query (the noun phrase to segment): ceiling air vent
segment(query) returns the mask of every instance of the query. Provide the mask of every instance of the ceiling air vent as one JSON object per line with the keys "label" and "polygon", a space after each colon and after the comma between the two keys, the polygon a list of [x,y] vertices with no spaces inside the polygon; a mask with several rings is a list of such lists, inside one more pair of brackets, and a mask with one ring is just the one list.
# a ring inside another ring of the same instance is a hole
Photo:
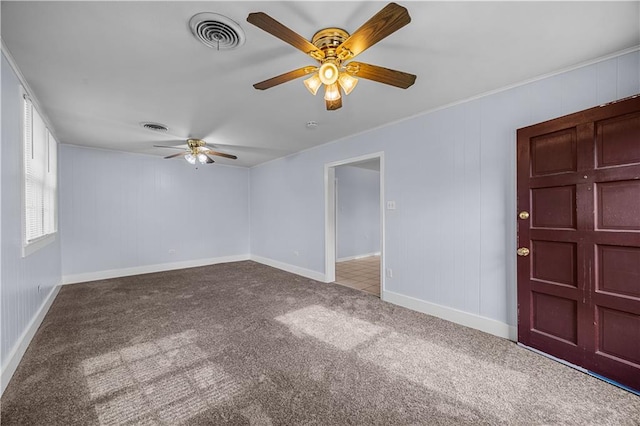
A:
{"label": "ceiling air vent", "polygon": [[140,124],[143,126],[141,127],[143,127],[150,130],[161,132],[166,132],[168,131],[168,127],[162,124],[150,122],[144,122]]}
{"label": "ceiling air vent", "polygon": [[218,50],[227,50],[234,49],[243,45],[245,41],[244,31],[236,22],[225,16],[214,13],[204,12],[195,15],[190,19],[189,24],[192,32],[197,39],[208,47]]}

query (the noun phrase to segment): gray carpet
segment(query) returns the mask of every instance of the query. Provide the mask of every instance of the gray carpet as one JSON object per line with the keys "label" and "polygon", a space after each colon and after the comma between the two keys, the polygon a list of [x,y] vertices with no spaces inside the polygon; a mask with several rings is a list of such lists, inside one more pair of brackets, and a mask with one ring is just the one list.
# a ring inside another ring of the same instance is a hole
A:
{"label": "gray carpet", "polygon": [[294,424],[317,425],[515,424],[640,425],[640,397],[521,348],[511,342],[386,303],[373,296],[338,285],[320,283],[252,262],[240,262],[66,286],[62,288],[2,398],[2,425],[193,424],[284,425]]}

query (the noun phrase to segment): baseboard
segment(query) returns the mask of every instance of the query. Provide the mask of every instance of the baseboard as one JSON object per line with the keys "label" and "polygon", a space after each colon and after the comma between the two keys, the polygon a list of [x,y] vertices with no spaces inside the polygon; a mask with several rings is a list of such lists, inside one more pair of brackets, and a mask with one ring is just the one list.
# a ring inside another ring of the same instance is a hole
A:
{"label": "baseboard", "polygon": [[1,370],[0,387],[0,397],[3,393],[16,370],[31,341],[38,329],[52,304],[60,289],[60,284],[51,290],[26,328],[23,332],[7,357],[7,359]]}
{"label": "baseboard", "polygon": [[413,310],[424,313],[491,334],[500,337],[515,341],[517,340],[517,330],[514,326],[492,319],[469,313],[452,308],[436,304],[390,291],[383,291],[382,296],[382,300]]}
{"label": "baseboard", "polygon": [[342,262],[359,259],[376,256],[380,256],[382,252],[372,252],[374,253],[360,254],[362,255],[349,256],[336,259],[336,262]]}
{"label": "baseboard", "polygon": [[62,284],[70,284],[94,281],[128,276],[181,269],[224,263],[250,260],[250,256],[246,254],[244,255],[236,255],[213,258],[198,259],[194,260],[166,263],[119,269],[108,270],[70,275],[64,275],[62,278]]}
{"label": "baseboard", "polygon": [[324,274],[319,272],[300,267],[282,262],[252,254],[250,257],[250,260],[288,272],[308,278],[318,281],[324,282],[325,278]]}

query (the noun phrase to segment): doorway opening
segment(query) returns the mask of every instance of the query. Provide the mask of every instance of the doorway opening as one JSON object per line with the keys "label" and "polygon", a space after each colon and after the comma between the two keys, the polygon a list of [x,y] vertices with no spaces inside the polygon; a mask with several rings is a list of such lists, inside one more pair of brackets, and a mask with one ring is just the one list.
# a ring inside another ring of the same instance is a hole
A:
{"label": "doorway opening", "polygon": [[384,193],[383,185],[384,181],[383,153],[375,153],[368,155],[349,159],[325,165],[325,203],[326,207],[325,218],[325,272],[326,282],[332,282],[359,290],[378,297],[383,297],[384,279],[384,213],[383,205]]}

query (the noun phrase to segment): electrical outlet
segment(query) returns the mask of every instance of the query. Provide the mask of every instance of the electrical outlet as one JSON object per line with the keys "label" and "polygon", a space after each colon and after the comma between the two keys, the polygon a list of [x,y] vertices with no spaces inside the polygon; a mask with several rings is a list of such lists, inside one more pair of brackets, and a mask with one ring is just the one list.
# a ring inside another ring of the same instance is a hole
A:
{"label": "electrical outlet", "polygon": [[169,249],[168,252],[169,255],[173,255],[176,254],[176,250],[174,249]]}
{"label": "electrical outlet", "polygon": [[391,268],[387,268],[386,271],[386,273],[387,277],[392,278],[393,276],[393,272]]}
{"label": "electrical outlet", "polygon": [[396,205],[395,201],[387,201],[387,209],[390,210],[394,210],[396,209]]}

